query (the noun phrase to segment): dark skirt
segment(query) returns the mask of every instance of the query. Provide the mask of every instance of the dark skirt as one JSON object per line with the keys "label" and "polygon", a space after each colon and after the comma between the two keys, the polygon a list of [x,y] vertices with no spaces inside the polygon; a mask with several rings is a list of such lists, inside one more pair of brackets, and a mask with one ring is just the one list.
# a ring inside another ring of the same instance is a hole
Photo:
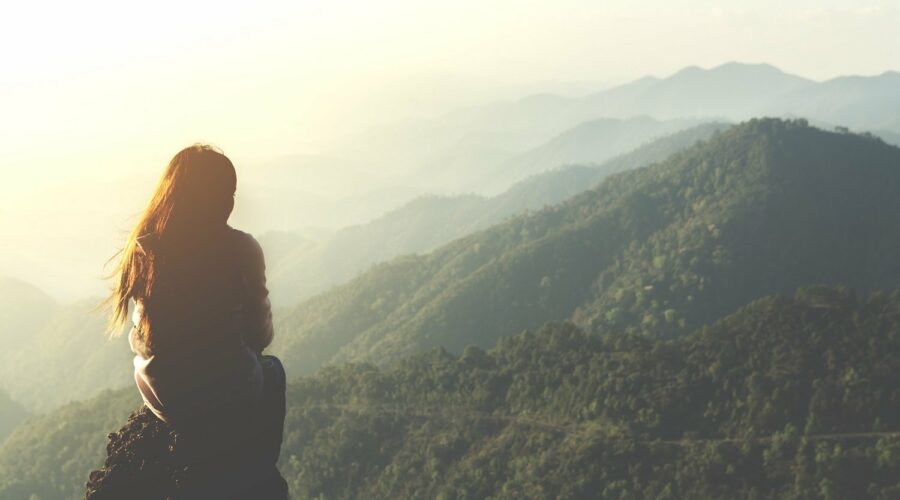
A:
{"label": "dark skirt", "polygon": [[286,409],[285,395],[286,379],[283,365],[277,357],[265,355],[260,358],[265,380],[261,405],[254,408],[234,408],[227,412],[225,418],[212,422],[200,422],[197,428],[186,428],[181,432],[187,439],[195,441],[187,447],[194,451],[190,459],[196,472],[184,494],[174,497],[179,499],[208,498],[239,499],[247,498],[262,499],[287,499],[287,486],[276,466],[280,453]]}

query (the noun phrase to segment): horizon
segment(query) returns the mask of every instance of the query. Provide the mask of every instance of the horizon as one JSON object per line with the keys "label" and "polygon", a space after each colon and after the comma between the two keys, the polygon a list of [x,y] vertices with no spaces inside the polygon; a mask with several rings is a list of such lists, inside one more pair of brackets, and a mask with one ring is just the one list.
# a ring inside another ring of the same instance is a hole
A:
{"label": "horizon", "polygon": [[[604,81],[562,81],[544,80],[515,85],[511,83],[497,85],[498,88],[528,89],[510,95],[496,89],[490,96],[475,98],[466,103],[434,108],[431,112],[406,115],[380,123],[370,123],[353,133],[357,135],[405,123],[440,118],[458,112],[492,105],[517,103],[534,97],[549,96],[570,99],[578,99],[598,94],[647,79],[662,81],[694,69],[707,73],[730,66],[743,67],[765,67],[789,76],[799,77],[814,83],[827,83],[835,80],[859,78],[874,78],[900,74],[900,64],[866,73],[837,73],[820,78],[791,71],[767,61],[751,61],[728,59],[710,64],[688,64],[667,72],[656,72],[624,78],[615,78]],[[195,143],[202,143],[221,147],[219,142],[202,138],[183,143],[172,151],[160,152],[153,163],[143,161],[140,168],[119,173],[115,172],[101,182],[161,174],[171,155],[179,149]],[[238,168],[256,169],[261,166],[296,157],[328,156],[334,150],[324,149],[289,150],[256,156],[250,155],[248,159],[234,161]],[[53,189],[64,186],[76,179],[64,176],[49,178],[45,176],[40,182],[18,186],[7,185],[7,194],[12,198],[45,189]],[[226,151],[231,158],[242,158]],[[4,153],[0,149],[0,159]],[[98,172],[85,172],[93,175]],[[438,74],[429,75],[436,78]]]}
{"label": "horizon", "polygon": [[[44,7],[18,5],[3,26],[4,55],[2,107],[10,110],[0,128],[7,140],[0,148],[0,165],[17,173],[18,185],[40,187],[51,177],[62,183],[82,175],[120,176],[119,171],[158,172],[176,150],[195,142],[212,142],[249,169],[290,154],[327,154],[338,141],[374,127],[420,116],[435,116],[456,108],[522,98],[536,93],[585,94],[648,76],[663,78],[691,65],[709,69],[731,61],[770,64],[789,74],[820,81],[846,75],[876,75],[900,69],[893,27],[900,24],[900,7],[891,1],[846,2],[731,2],[725,4],[694,0],[676,6],[655,0],[639,3],[611,2],[601,6],[577,0],[562,3],[517,5],[514,10],[471,1],[452,6],[412,5],[402,2],[340,2],[327,6],[265,2],[251,6],[210,8],[206,2],[190,3],[177,10],[167,4],[150,11],[100,2],[54,9],[56,17],[44,17]],[[662,56],[657,47],[674,42]]]}
{"label": "horizon", "polygon": [[[365,128],[355,131],[356,136],[402,124],[445,117],[454,113],[494,105],[512,104],[543,96],[577,99],[599,94],[648,79],[663,81],[693,69],[707,73],[727,67],[765,67],[786,75],[802,78],[813,83],[827,83],[835,80],[861,78],[875,78],[900,74],[900,62],[895,66],[868,73],[837,73],[824,78],[818,78],[790,71],[767,61],[745,61],[731,59],[707,65],[693,64],[682,66],[667,73],[650,73],[623,79],[612,79],[604,82],[594,81],[546,81],[521,84],[517,88],[536,89],[546,87],[550,90],[528,90],[519,94],[482,97],[467,103],[438,108],[429,113],[407,115],[382,123],[370,123]],[[109,176],[99,181],[103,183],[130,179],[157,180],[171,156],[181,148],[196,143],[208,144],[224,149],[217,141],[200,138],[182,143],[173,150],[160,151],[151,163],[144,158],[139,168],[120,172],[108,172]],[[226,154],[233,159],[239,173],[255,171],[260,167],[296,158],[329,156],[334,150],[327,149],[286,151],[244,159],[225,150]],[[12,183],[0,187],[0,192],[6,196],[8,201],[18,201],[24,196],[47,190],[56,190],[67,186],[83,174],[73,176],[51,176],[41,175],[41,180],[32,184],[16,185]],[[11,170],[12,162],[3,165]],[[93,176],[99,172],[85,171]],[[4,151],[0,148],[0,160]],[[639,114],[633,117],[647,116]]]}
{"label": "horizon", "polygon": [[[730,65],[769,74],[768,68],[819,84],[854,74],[870,79],[900,70],[900,40],[892,32],[900,22],[900,6],[891,1],[794,3],[690,0],[675,5],[663,1],[593,3],[580,0],[508,4],[469,1],[450,5],[421,5],[392,0],[373,4],[356,0],[329,4],[266,2],[245,6],[219,6],[213,3],[163,4],[151,10],[99,1],[76,5],[18,5],[0,23],[3,63],[0,67],[0,104],[6,111],[0,121],[0,163],[7,180],[0,185],[0,226],[10,241],[0,249],[0,273],[37,283],[57,297],[78,297],[88,285],[66,286],[57,294],[48,283],[97,281],[100,266],[119,246],[172,155],[189,144],[204,142],[220,147],[238,168],[237,221],[255,233],[273,230],[326,233],[369,221],[423,194],[497,194],[510,185],[471,175],[540,148],[584,120],[646,116],[661,120],[688,118],[739,121],[758,114],[790,116],[823,106],[810,100],[799,109],[772,108],[764,89],[772,82],[743,82],[761,87],[759,106],[711,106],[693,111],[672,107],[579,110],[578,99],[628,87],[649,77],[661,82],[696,67],[709,73]],[[830,123],[827,115],[812,123],[900,134],[884,116],[869,123]],[[547,124],[535,124],[541,96],[561,96],[569,108],[548,110]],[[66,246],[77,246],[76,255],[66,254]]]}

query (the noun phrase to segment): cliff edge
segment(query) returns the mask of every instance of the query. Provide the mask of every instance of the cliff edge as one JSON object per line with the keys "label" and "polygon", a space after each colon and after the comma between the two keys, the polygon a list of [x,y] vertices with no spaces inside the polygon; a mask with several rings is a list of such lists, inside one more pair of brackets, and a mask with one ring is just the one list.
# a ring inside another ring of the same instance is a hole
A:
{"label": "cliff edge", "polygon": [[[281,500],[288,498],[286,484],[275,466],[257,455],[253,445],[247,446],[248,442],[223,443],[220,437],[211,449],[210,442],[181,434],[154,416],[145,406],[132,414],[122,429],[108,435],[107,458],[102,468],[91,472],[86,487],[86,500],[134,499],[147,500],[209,498],[243,499],[247,498]],[[203,447],[204,453],[197,453]]]}

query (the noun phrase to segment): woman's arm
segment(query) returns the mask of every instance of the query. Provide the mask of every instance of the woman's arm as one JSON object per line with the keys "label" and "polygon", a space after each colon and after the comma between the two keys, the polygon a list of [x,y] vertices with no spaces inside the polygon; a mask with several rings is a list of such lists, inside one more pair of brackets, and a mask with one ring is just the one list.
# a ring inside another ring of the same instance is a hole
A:
{"label": "woman's arm", "polygon": [[271,307],[268,290],[266,286],[265,263],[263,252],[258,242],[252,236],[247,235],[247,248],[243,273],[245,293],[243,307],[246,322],[246,330],[243,335],[245,343],[254,351],[260,352],[273,341],[273,331]]}

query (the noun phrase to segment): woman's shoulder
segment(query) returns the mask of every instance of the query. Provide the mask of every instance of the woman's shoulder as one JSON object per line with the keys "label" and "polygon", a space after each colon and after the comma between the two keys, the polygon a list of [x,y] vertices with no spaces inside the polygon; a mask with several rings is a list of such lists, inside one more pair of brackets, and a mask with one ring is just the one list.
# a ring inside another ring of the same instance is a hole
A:
{"label": "woman's shoulder", "polygon": [[227,232],[230,243],[237,253],[247,258],[255,260],[262,259],[263,254],[261,245],[251,234],[227,225]]}

